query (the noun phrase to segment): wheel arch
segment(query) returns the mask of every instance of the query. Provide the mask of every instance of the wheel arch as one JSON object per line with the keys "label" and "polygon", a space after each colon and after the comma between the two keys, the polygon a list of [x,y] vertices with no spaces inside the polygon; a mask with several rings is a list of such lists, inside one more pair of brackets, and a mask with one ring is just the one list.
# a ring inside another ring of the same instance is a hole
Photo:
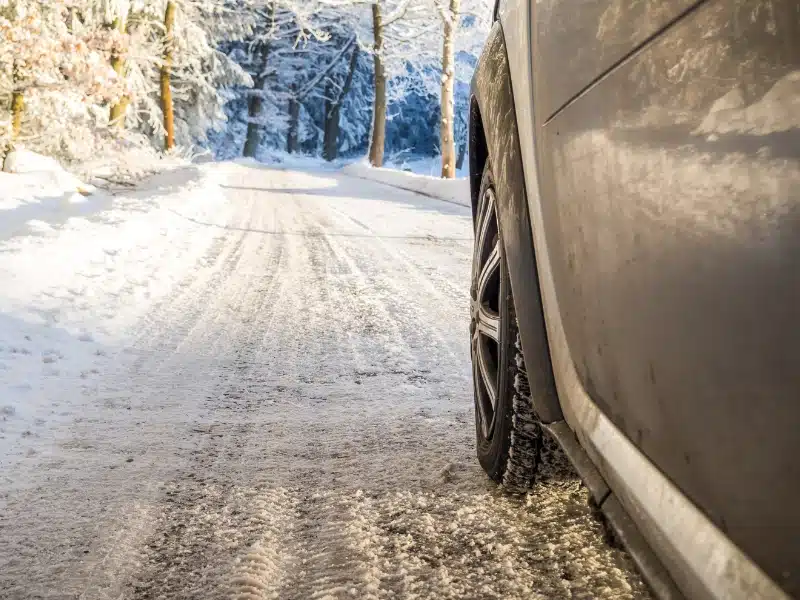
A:
{"label": "wheel arch", "polygon": [[483,171],[488,157],[488,150],[483,123],[477,98],[473,95],[470,100],[469,113],[469,134],[468,138],[469,144],[469,165],[472,213],[474,223],[477,217],[477,209]]}
{"label": "wheel arch", "polygon": [[563,419],[555,383],[546,330],[528,207],[523,165],[508,58],[501,24],[498,20],[492,27],[472,81],[470,107],[470,176],[473,219],[475,215],[482,174],[487,161],[491,166],[497,191],[498,219],[507,259],[511,284],[534,407],[543,424],[552,423]]}

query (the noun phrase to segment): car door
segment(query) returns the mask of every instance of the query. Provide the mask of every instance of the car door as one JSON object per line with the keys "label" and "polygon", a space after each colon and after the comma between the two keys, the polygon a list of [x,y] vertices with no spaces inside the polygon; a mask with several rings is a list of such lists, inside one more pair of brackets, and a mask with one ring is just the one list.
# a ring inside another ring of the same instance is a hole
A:
{"label": "car door", "polygon": [[628,0],[540,0],[533,4],[533,101],[542,225],[557,306],[570,357],[583,389],[621,432],[736,544],[790,594],[800,594],[800,521],[796,509],[800,483],[800,182],[800,10],[795,0],[711,0],[701,3]]}

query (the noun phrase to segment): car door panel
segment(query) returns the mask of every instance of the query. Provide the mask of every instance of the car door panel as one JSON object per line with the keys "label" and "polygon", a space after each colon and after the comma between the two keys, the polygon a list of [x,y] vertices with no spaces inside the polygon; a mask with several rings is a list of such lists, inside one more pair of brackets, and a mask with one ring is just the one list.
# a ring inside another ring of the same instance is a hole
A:
{"label": "car door panel", "polygon": [[698,2],[698,0],[536,0],[533,4],[536,31],[534,36],[537,41],[536,54],[543,57],[537,75],[537,110],[547,119],[595,79],[604,73],[638,46]]}
{"label": "car door panel", "polygon": [[790,594],[800,594],[800,522],[796,509],[800,485],[800,397],[800,109],[800,18],[795,0],[721,1],[708,2],[682,18],[543,125],[567,92],[557,98],[549,89],[558,40],[573,39],[558,29],[536,28],[534,51],[534,101],[539,125],[536,130],[542,219],[559,312],[570,354],[583,387],[612,422],[722,530]]}

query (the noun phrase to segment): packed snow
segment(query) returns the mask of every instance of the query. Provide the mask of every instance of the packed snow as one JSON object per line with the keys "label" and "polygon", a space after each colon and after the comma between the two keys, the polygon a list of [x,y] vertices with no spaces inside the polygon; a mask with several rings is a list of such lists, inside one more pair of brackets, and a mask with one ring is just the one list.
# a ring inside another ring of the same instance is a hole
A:
{"label": "packed snow", "polygon": [[588,507],[586,491],[562,459],[554,458],[545,477],[529,497],[511,497],[488,482],[475,461],[467,323],[472,237],[470,209],[332,170],[312,171],[243,162],[177,166],[98,203],[85,196],[92,210],[63,218],[47,199],[82,185],[69,177],[39,198],[28,187],[14,193],[20,203],[2,201],[9,216],[40,199],[39,225],[28,224],[0,240],[0,474],[0,596],[7,599],[79,597],[83,599],[208,598],[642,598],[648,595],[625,553],[606,542],[603,527]]}
{"label": "packed snow", "polygon": [[[193,267],[213,239],[213,232],[189,219],[225,222],[228,205],[211,169],[201,170],[191,166],[168,170],[126,195],[115,196],[80,182],[52,160],[32,154],[22,154],[18,175],[0,173],[0,221],[3,225],[0,246],[0,281],[4,282],[0,294],[0,380],[6,389],[0,409],[6,418],[0,429],[0,452],[6,460],[24,453],[20,442],[33,435],[38,422],[57,424],[79,407],[63,406],[59,391],[67,380],[85,389],[91,388],[97,375],[119,360],[119,349],[112,350],[132,324],[141,319],[158,299],[168,292],[185,269]],[[25,455],[41,450],[25,442]]]}
{"label": "packed snow", "polygon": [[348,175],[381,183],[400,189],[415,192],[419,194],[465,206],[471,206],[470,187],[469,179],[465,176],[454,179],[446,179],[436,176],[420,174],[412,171],[400,170],[393,168],[376,168],[363,161],[359,161],[348,164],[342,168],[342,172]]}

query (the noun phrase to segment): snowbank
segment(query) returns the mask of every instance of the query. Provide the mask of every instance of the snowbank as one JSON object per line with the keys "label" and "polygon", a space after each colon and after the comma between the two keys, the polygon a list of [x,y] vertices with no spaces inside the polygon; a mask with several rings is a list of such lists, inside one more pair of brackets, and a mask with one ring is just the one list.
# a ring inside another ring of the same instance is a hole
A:
{"label": "snowbank", "polygon": [[[439,177],[441,173],[441,156],[396,155],[386,159],[384,166],[389,169],[415,173],[415,174]],[[456,178],[468,177],[469,171],[468,160],[465,159],[460,169],[456,172]]]}
{"label": "snowbank", "polygon": [[187,160],[177,157],[159,158],[151,152],[135,149],[129,153],[112,157],[100,157],[75,168],[92,183],[86,183],[74,174],[65,170],[57,160],[25,150],[15,151],[9,164],[11,172],[0,172],[0,240],[19,235],[43,232],[76,217],[90,217],[110,208],[115,196],[129,192],[150,175],[146,184],[148,188],[177,185],[199,175]]}
{"label": "snowbank", "polygon": [[107,194],[99,193],[94,186],[85,184],[81,180],[64,170],[56,160],[27,151],[21,150],[14,153],[11,163],[14,173],[0,172],[0,240],[20,233],[41,232],[47,224],[61,222],[70,217],[88,214],[108,205],[109,198]]}
{"label": "snowbank", "polygon": [[79,179],[64,170],[56,160],[24,150],[17,150],[11,160],[13,173],[0,171],[0,210],[9,210],[30,202],[35,202],[44,197],[63,196],[66,201],[80,202],[84,196],[94,191],[93,187],[84,185]]}
{"label": "snowbank", "polygon": [[350,176],[374,181],[395,187],[464,206],[471,206],[469,178],[446,179],[384,168],[374,168],[362,161],[346,165],[340,172]]}
{"label": "snowbank", "polygon": [[[0,456],[8,457],[19,448],[20,441],[37,429],[37,423],[50,422],[56,426],[69,420],[65,413],[91,412],[91,405],[67,408],[65,404],[91,401],[80,394],[67,395],[66,388],[95,385],[95,377],[120,365],[128,358],[124,350],[158,302],[188,284],[187,273],[197,276],[205,270],[208,253],[229,217],[229,204],[218,182],[225,174],[219,165],[187,166],[162,172],[134,189],[115,195],[86,186],[49,159],[30,154],[20,155],[17,174],[0,173],[0,230],[13,229],[4,240],[0,234],[0,390]],[[9,222],[23,225],[19,227],[6,227]],[[84,207],[76,215],[74,206]]]}

